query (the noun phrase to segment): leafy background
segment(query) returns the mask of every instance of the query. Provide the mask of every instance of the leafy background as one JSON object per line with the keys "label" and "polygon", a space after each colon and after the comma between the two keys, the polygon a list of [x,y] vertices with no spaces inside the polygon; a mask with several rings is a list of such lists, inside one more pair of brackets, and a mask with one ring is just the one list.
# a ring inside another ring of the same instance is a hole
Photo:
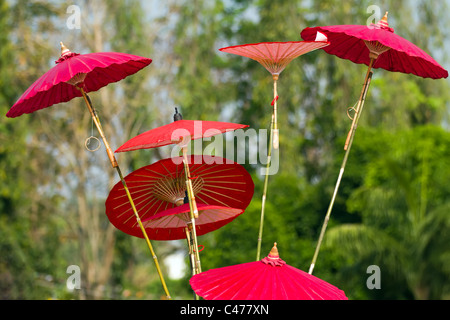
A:
{"label": "leafy background", "polygon": [[[299,31],[308,26],[342,24],[365,24],[372,13],[368,9],[372,4],[389,13],[389,23],[396,33],[416,44],[449,70],[449,0],[361,1],[176,0],[160,1],[118,0],[72,1],[81,10],[80,29],[69,29],[68,4],[57,1],[0,1],[0,111],[4,115],[23,92],[58,59],[60,40],[74,52],[120,51],[153,58],[150,66],[133,76],[91,94],[113,150],[137,134],[172,121],[174,107],[178,107],[185,119],[229,121],[248,124],[255,129],[269,129],[272,77],[262,66],[252,60],[219,52],[220,47],[246,43],[301,40]],[[344,290],[350,299],[449,299],[450,253],[450,185],[449,82],[375,69],[371,86],[314,274]],[[92,123],[80,98],[14,119],[3,117],[0,123],[0,294],[3,299],[162,299],[164,294],[145,242],[116,230],[109,222],[104,211],[104,201],[117,179],[102,151],[91,153],[84,149],[84,140],[91,135]],[[280,170],[276,175],[270,176],[262,246],[262,257],[277,242],[281,257],[290,265],[307,271],[334,187],[343,154],[343,146],[350,124],[345,111],[357,101],[367,67],[325,54],[321,49],[295,59],[282,73],[279,80]],[[246,165],[255,182],[254,198],[245,213],[228,225],[198,239],[205,247],[201,254],[203,270],[255,260],[263,180],[258,173],[261,165]],[[175,299],[192,299],[186,244],[182,241],[154,242],[171,295]],[[125,174],[170,155],[170,148],[160,148],[117,156]],[[77,264],[81,271],[81,290],[69,291],[66,286],[67,268]],[[369,290],[366,285],[369,265],[378,265],[381,271],[381,289]],[[170,258],[180,255],[185,262],[184,277],[167,276],[176,267]]]}

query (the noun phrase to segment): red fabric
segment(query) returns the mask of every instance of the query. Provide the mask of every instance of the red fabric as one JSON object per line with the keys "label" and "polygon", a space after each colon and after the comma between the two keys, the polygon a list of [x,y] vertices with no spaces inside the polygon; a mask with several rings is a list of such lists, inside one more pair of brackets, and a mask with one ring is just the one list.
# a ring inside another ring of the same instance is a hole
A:
{"label": "red fabric", "polygon": [[[149,237],[149,239],[156,240],[171,240],[186,239],[185,229],[187,225],[187,222],[190,222],[190,207],[188,203],[181,206],[166,210],[146,219],[143,219],[142,222]],[[200,215],[195,219],[196,235],[200,236],[218,229],[232,221],[245,211],[242,209],[232,208],[221,206],[217,206],[202,204],[198,204],[197,207]]]}
{"label": "red fabric", "polygon": [[[222,218],[227,223],[233,219],[230,214],[236,214],[235,209],[245,210],[253,197],[254,189],[254,184],[250,175],[244,167],[234,162],[220,157],[191,155],[188,159],[190,173],[198,178],[192,180],[195,197],[198,206],[204,204],[229,208],[228,217],[223,217],[216,215],[212,221],[213,227]],[[184,198],[186,189],[184,165],[181,157],[164,159],[139,169],[131,173],[124,178],[128,187],[141,220],[145,220],[162,212],[176,207],[175,200]],[[107,217],[114,226],[125,233],[138,237],[143,237],[135,216],[123,187],[122,182],[118,182],[111,190],[105,203]],[[174,209],[169,214],[176,212],[181,209]],[[212,215],[206,215],[202,218],[210,218]],[[210,226],[203,226],[206,232]],[[148,233],[152,235],[152,229]],[[152,227],[150,222],[148,227]]]}
{"label": "red fabric", "polygon": [[224,122],[214,121],[186,120],[179,120],[160,127],[155,128],[141,134],[129,140],[116,150],[115,152],[123,152],[135,150],[159,147],[179,142],[184,137],[190,137],[191,140],[209,137],[226,132],[248,127],[248,125]]}
{"label": "red fabric", "polygon": [[287,264],[282,260],[277,263],[265,263],[271,259],[265,258],[263,260],[208,270],[193,276],[190,280],[190,284],[196,294],[207,300],[348,300],[344,292],[336,287],[325,281]]}
{"label": "red fabric", "polygon": [[269,255],[261,260],[264,263],[273,266],[282,266],[286,264],[286,262],[281,259],[277,256],[278,257],[272,257],[269,253]]}
{"label": "red fabric", "polygon": [[413,74],[425,78],[431,78],[436,79],[448,77],[448,72],[424,51],[409,41],[394,33],[392,28],[356,25],[337,25],[333,26],[325,26],[309,28],[304,29],[301,33],[301,37],[306,40],[312,40],[318,31],[324,33],[328,38],[330,45],[322,49],[328,53],[343,59],[347,59],[355,63],[369,65],[370,61],[369,55],[369,51],[363,40],[372,41],[377,41],[391,49],[381,54],[375,61],[373,68],[381,68],[389,71],[407,73]]}
{"label": "red fabric", "polygon": [[257,61],[265,67],[271,74],[278,74],[282,72],[286,66],[288,64],[295,58],[314,50],[327,46],[330,43],[326,41],[313,41],[314,39],[311,41],[300,41],[278,42],[268,42],[237,45],[219,49],[220,51],[239,55],[250,58]]}
{"label": "red fabric", "polygon": [[137,72],[151,63],[151,59],[129,54],[112,52],[103,52],[80,55],[74,54],[69,54],[59,59],[56,65],[33,83],[23,94],[7,113],[7,117],[17,117],[25,113],[31,113],[58,103],[66,102],[76,97],[80,97],[81,93],[77,88],[67,82],[79,73],[87,73],[83,87],[86,92],[96,91],[110,83],[116,82],[124,78]]}

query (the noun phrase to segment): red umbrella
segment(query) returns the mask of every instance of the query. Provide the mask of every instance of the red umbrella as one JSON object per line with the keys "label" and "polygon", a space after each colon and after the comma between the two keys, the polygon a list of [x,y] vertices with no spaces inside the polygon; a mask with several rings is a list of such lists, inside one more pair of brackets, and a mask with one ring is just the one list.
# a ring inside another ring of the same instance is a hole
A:
{"label": "red umbrella", "polygon": [[345,25],[325,26],[306,28],[301,32],[301,37],[306,40],[312,39],[318,31],[325,34],[330,42],[329,46],[323,48],[324,51],[340,58],[349,60],[355,63],[370,65],[375,69],[381,68],[390,71],[416,75],[425,78],[439,79],[448,77],[448,72],[434,60],[431,56],[411,42],[394,33],[394,29],[388,26],[387,12],[385,16],[379,23],[368,26],[364,25]]}
{"label": "red umbrella", "polygon": [[274,98],[272,102],[273,110],[271,124],[270,143],[268,153],[264,186],[262,200],[261,220],[258,241],[256,260],[259,260],[263,226],[265,205],[272,148],[272,143],[275,150],[279,147],[279,135],[277,121],[277,102],[278,98],[277,89],[277,82],[280,74],[291,61],[297,57],[312,51],[330,45],[326,37],[318,31],[316,37],[310,41],[269,42],[246,44],[228,47],[219,49],[221,51],[247,57],[257,61],[269,71],[272,75],[274,83]]}
{"label": "red umbrella", "polygon": [[248,127],[248,125],[224,122],[214,121],[188,120],[178,120],[160,127],[154,128],[139,135],[129,140],[116,150],[115,152],[122,152],[159,147],[182,142],[183,139],[195,139],[211,137],[215,135]]}
{"label": "red umbrella", "polygon": [[329,206],[309,272],[312,273],[325,230],[329,219],[334,202],[345,167],[366,96],[372,75],[371,68],[381,68],[390,71],[412,74],[425,78],[439,79],[448,77],[448,72],[430,56],[414,44],[394,33],[394,29],[389,27],[386,14],[382,20],[369,26],[355,25],[342,25],[307,28],[301,32],[301,37],[306,40],[312,39],[317,32],[322,32],[327,36],[331,44],[323,50],[330,54],[335,55],[343,59],[348,59],[355,63],[369,65],[361,94],[355,108],[348,108],[355,113],[350,131],[349,131],[344,148],[346,151],[334,192]]}
{"label": "red umbrella", "polygon": [[[196,220],[192,215],[192,204],[187,196],[188,187],[192,187],[192,197],[201,205],[211,205],[244,210],[249,204],[252,198],[254,190],[254,184],[250,175],[244,167],[232,161],[215,156],[192,155],[188,157],[177,157],[165,159],[139,169],[124,177],[139,214],[139,221],[149,219],[166,210],[173,209],[189,201],[192,237],[194,248],[198,248],[197,239],[197,223],[204,224],[204,218],[212,216],[199,214]],[[138,231],[137,225],[130,207],[127,202],[124,188],[118,183],[112,189],[106,201],[106,213],[111,223],[120,230],[128,234],[139,237],[143,236]],[[188,167],[193,176],[186,184],[186,171]],[[220,224],[221,216],[214,216],[215,221],[210,227]],[[195,251],[198,268],[200,270],[198,251]],[[152,235],[148,230],[145,226],[146,234]]]}
{"label": "red umbrella", "polygon": [[96,91],[109,84],[119,81],[149,65],[152,61],[151,59],[129,54],[113,52],[104,52],[84,54],[73,53],[63,46],[61,58],[54,62],[57,64],[33,83],[23,94],[7,113],[7,117],[17,117],[25,113],[31,113],[55,104],[69,101],[76,97],[83,97],[82,90],[86,93]]}
{"label": "red umbrella", "polygon": [[313,41],[299,41],[277,42],[267,42],[246,44],[227,47],[219,49],[221,51],[250,58],[258,62],[266,68],[272,75],[274,82],[274,99],[272,103],[274,107],[273,111],[273,132],[274,148],[278,149],[278,137],[277,114],[277,102],[278,98],[277,91],[277,81],[280,74],[291,61],[297,57],[317,49],[322,48],[328,45],[327,39],[318,33],[316,39]]}
{"label": "red umbrella", "polygon": [[207,300],[348,300],[343,291],[325,281],[289,265],[279,257],[276,242],[269,255],[262,260],[209,270],[193,276],[189,281],[195,293]]}
{"label": "red umbrella", "polygon": [[[177,209],[168,213],[178,212],[186,200],[187,187],[185,181],[185,167],[181,156],[161,160],[136,170],[129,174],[124,178],[133,199],[141,221],[145,221],[166,210]],[[189,156],[190,170],[193,176],[192,183],[194,194],[198,204],[219,206],[245,210],[252,199],[254,188],[254,184],[250,175],[242,165],[217,156],[197,155]],[[118,182],[111,190],[105,203],[107,217],[115,227],[128,234],[138,237],[143,237],[137,227],[137,222],[133,217],[133,213],[127,199],[123,186]]]}
{"label": "red umbrella", "polygon": [[[6,115],[8,117],[15,117],[49,107],[55,104],[69,101],[74,98],[82,96],[103,141],[112,167],[116,169],[126,189],[120,168],[105,136],[98,116],[87,93],[101,88],[111,83],[116,82],[137,72],[151,63],[152,59],[129,54],[109,52],[82,54],[73,53],[61,43],[61,57],[55,61],[56,65],[33,83],[10,109]],[[146,239],[167,296],[170,299],[170,295],[165,284],[156,256],[149,240]],[[130,204],[134,207],[131,197],[129,197]],[[136,211],[134,216],[138,216]]]}

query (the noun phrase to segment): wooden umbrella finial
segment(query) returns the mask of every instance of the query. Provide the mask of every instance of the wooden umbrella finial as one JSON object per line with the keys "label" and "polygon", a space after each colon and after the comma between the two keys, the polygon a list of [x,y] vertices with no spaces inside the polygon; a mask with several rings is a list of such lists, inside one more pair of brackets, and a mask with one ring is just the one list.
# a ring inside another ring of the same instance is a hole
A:
{"label": "wooden umbrella finial", "polygon": [[388,12],[387,10],[384,16],[378,23],[379,26],[382,27],[389,28],[388,17]]}
{"label": "wooden umbrella finial", "polygon": [[269,257],[272,258],[279,258],[279,253],[277,248],[277,244],[275,241],[274,245],[271,250],[269,254]]}
{"label": "wooden umbrella finial", "polygon": [[71,52],[63,43],[64,42],[60,42],[61,50],[61,56],[63,56]]}

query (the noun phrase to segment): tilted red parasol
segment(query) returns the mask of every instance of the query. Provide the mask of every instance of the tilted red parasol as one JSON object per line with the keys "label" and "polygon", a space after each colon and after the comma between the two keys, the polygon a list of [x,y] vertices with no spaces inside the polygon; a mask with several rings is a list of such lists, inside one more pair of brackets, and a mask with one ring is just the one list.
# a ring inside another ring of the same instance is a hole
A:
{"label": "tilted red parasol", "polygon": [[277,83],[280,74],[291,61],[296,58],[311,51],[328,46],[329,43],[324,35],[318,32],[315,38],[310,41],[269,42],[247,44],[232,46],[219,49],[220,51],[234,54],[250,58],[258,62],[268,70],[272,74],[273,82],[273,110],[271,122],[270,141],[267,160],[266,172],[262,200],[261,219],[258,240],[256,260],[259,260],[263,228],[264,214],[270,164],[272,149],[272,144],[274,149],[278,149],[279,145],[279,134],[277,116],[277,102],[278,98],[277,89]]}
{"label": "tilted red parasol", "polygon": [[[33,83],[10,109],[7,113],[6,117],[17,117],[26,113],[31,113],[58,103],[66,102],[76,97],[83,97],[89,111],[103,141],[109,159],[113,168],[117,170],[118,174],[126,189],[125,183],[119,166],[112,150],[106,138],[96,111],[87,93],[98,90],[110,83],[116,82],[134,74],[151,63],[152,59],[129,54],[113,52],[104,52],[84,54],[73,53],[61,43],[61,57],[55,61],[56,65]],[[166,295],[170,300],[170,295],[161,272],[157,258],[150,241],[146,239],[150,251],[153,258]],[[128,197],[130,204],[134,208],[131,197]],[[134,217],[138,217],[136,210]]]}
{"label": "tilted red parasol", "polygon": [[[220,206],[231,208],[246,209],[252,199],[254,188],[254,184],[250,175],[242,165],[217,156],[197,155],[190,155],[188,159],[190,171],[193,176],[192,181],[193,191],[198,204]],[[134,171],[124,178],[127,184],[136,207],[141,221],[149,219],[164,211],[177,208],[185,204],[187,188],[185,181],[185,168],[182,156],[163,159]],[[115,227],[128,234],[138,237],[143,237],[138,229],[123,186],[118,182],[111,190],[105,203],[107,217]]]}
{"label": "tilted red parasol", "polygon": [[306,40],[311,40],[318,31],[324,33],[330,41],[330,45],[322,50],[343,59],[347,59],[355,63],[368,65],[368,68],[360,97],[355,107],[348,108],[354,112],[351,128],[348,133],[344,148],[346,150],[332,198],[326,214],[319,239],[310,268],[309,273],[312,273],[326,228],[345,167],[363,107],[372,76],[372,69],[380,68],[390,71],[416,75],[425,78],[439,79],[448,77],[448,71],[438,64],[434,59],[421,49],[409,41],[394,33],[394,29],[388,26],[387,13],[377,24],[371,24],[367,26],[359,25],[342,25],[307,28],[301,31],[301,37]]}
{"label": "tilted red parasol", "polygon": [[246,263],[209,270],[193,276],[189,281],[195,293],[207,300],[348,300],[343,291],[323,280],[289,265],[279,257],[278,250],[275,243],[268,256],[259,261]]}
{"label": "tilted red parasol", "polygon": [[[199,155],[191,155],[164,159],[134,171],[125,177],[125,179],[139,215],[139,221],[148,221],[144,227],[148,238],[160,240],[171,240],[170,235],[178,234],[172,230],[168,231],[154,230],[154,221],[148,220],[155,217],[168,216],[179,213],[188,207],[192,235],[193,247],[198,248],[196,236],[197,229],[203,234],[223,225],[231,221],[232,216],[241,214],[248,206],[252,198],[254,190],[254,184],[250,175],[244,167],[230,160],[215,156]],[[118,182],[110,192],[105,204],[107,217],[115,227],[128,234],[138,237],[142,237],[128,201],[123,186]],[[208,212],[198,213],[198,217],[194,219],[192,215],[192,208],[187,195],[189,185],[192,187],[193,196],[196,200],[197,211],[200,204],[204,210],[205,205],[221,207],[216,213],[210,207]],[[190,164],[189,169],[192,176],[186,184],[186,163]],[[199,261],[196,269],[201,270]],[[195,258],[199,259],[197,250]],[[203,226],[198,229],[197,224]],[[169,219],[163,219],[166,223]],[[227,215],[224,219],[223,213]]]}

